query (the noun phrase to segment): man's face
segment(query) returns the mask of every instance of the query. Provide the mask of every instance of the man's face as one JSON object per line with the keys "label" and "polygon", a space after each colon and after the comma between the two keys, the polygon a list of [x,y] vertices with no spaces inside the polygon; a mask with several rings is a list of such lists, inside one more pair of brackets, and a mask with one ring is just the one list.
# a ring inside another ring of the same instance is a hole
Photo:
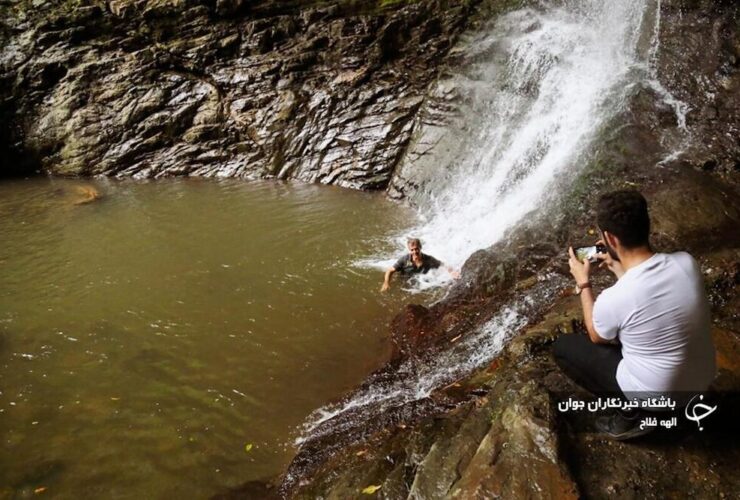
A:
{"label": "man's face", "polygon": [[620,260],[615,249],[610,245],[607,238],[603,231],[599,230],[601,235],[601,238],[604,243],[605,248],[606,247],[607,251],[613,260],[617,261],[621,261]]}
{"label": "man's face", "polygon": [[415,258],[419,257],[421,253],[421,249],[419,245],[417,244],[412,243],[407,246],[411,255]]}

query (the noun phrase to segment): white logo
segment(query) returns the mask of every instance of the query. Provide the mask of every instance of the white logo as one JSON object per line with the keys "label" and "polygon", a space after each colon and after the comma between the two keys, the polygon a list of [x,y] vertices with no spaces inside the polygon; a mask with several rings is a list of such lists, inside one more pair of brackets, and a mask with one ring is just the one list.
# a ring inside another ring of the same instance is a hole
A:
{"label": "white logo", "polygon": [[[716,410],[718,406],[711,406],[701,403],[697,403],[692,406],[692,402],[693,403],[697,396],[694,396],[686,407],[685,411],[685,415],[687,419],[697,422],[697,425],[700,431],[703,431],[703,427],[700,426],[700,421],[708,416]],[[697,408],[704,411],[702,413],[697,414]],[[698,395],[699,399],[703,400],[704,395]],[[689,408],[691,408],[691,414],[689,414]]]}

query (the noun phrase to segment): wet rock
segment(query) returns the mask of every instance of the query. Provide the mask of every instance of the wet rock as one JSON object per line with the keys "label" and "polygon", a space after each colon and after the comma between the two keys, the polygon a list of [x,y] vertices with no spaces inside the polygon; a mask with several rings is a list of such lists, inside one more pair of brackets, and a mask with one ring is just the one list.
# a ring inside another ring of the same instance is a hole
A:
{"label": "wet rock", "polygon": [[714,120],[718,118],[718,111],[716,107],[708,104],[701,110],[700,115],[702,119],[710,121]]}
{"label": "wet rock", "polygon": [[277,487],[273,484],[267,481],[251,481],[231,491],[227,491],[213,496],[213,500],[249,499],[270,500],[279,500],[282,498],[279,493]]}
{"label": "wet rock", "polygon": [[224,16],[236,13],[244,4],[244,0],[216,0],[216,11],[219,15]]}
{"label": "wet rock", "polygon": [[685,2],[675,1],[662,2],[660,44],[656,65],[657,76],[667,91],[686,106],[686,132],[677,135],[665,127],[653,131],[657,136],[654,140],[667,146],[666,156],[678,152],[673,158],[696,166],[736,183],[737,179],[733,174],[733,166],[740,155],[740,147],[735,139],[740,131],[740,73],[737,63],[738,5],[732,2]]}
{"label": "wet rock", "polygon": [[407,305],[404,311],[395,317],[391,326],[391,339],[394,346],[393,359],[407,358],[414,355],[421,350],[422,347],[429,346],[433,339],[433,334],[434,330],[432,317],[428,309],[420,305]]}
{"label": "wet rock", "polygon": [[0,51],[0,112],[4,126],[0,147],[16,158],[28,158],[24,163],[0,166],[0,174],[40,169],[53,174],[161,177],[174,175],[290,178],[363,189],[384,189],[407,145],[427,84],[435,77],[439,60],[465,23],[466,16],[474,4],[440,0],[406,3],[391,8],[342,0],[327,5],[310,3],[298,5],[269,1],[220,0],[216,2],[160,0],[116,0],[95,11],[44,3],[31,18],[20,6],[4,8],[3,47]]}
{"label": "wet rock", "polygon": [[[397,420],[332,453],[325,466],[317,469],[287,492],[291,498],[356,498],[366,485],[381,485],[379,493],[383,498],[607,498],[615,494],[632,498],[660,498],[680,491],[703,497],[721,497],[739,486],[734,469],[740,450],[726,439],[734,430],[733,412],[738,402],[724,398],[718,403],[725,408],[725,417],[711,421],[715,429],[702,432],[689,428],[660,432],[636,443],[616,443],[594,432],[592,413],[560,413],[556,408],[557,402],[570,397],[587,400],[592,396],[573,384],[555,365],[549,347],[558,334],[573,335],[572,320],[581,316],[578,297],[559,298],[549,312],[512,341],[495,364],[459,382],[458,396],[463,402],[444,412],[433,408],[426,414],[408,414],[400,425]],[[719,376],[712,387],[734,393],[740,386],[740,336],[717,326],[712,332],[718,349]],[[726,251],[700,259],[707,265],[716,266],[729,256]]]}
{"label": "wet rock", "polygon": [[60,460],[48,459],[38,459],[37,462],[29,464],[21,477],[16,478],[12,477],[7,479],[11,484],[15,494],[21,497],[32,497],[35,489],[53,481],[65,473],[68,470],[69,464]]}
{"label": "wet rock", "polygon": [[725,391],[731,394],[734,391],[740,386],[740,343],[735,332],[720,328],[714,328],[712,334],[714,343],[717,350],[717,361],[718,375],[713,384],[713,388],[718,391]]}
{"label": "wet rock", "polygon": [[734,190],[719,183],[710,176],[699,174],[691,170],[685,169],[677,174],[669,186],[663,186],[653,194],[648,190],[645,194],[649,199],[654,241],[660,248],[667,249],[679,248],[706,252],[718,247],[732,248],[740,245],[740,236],[735,229],[740,225],[740,198]]}
{"label": "wet rock", "polygon": [[471,276],[470,286],[479,290],[481,294],[488,297],[496,295],[503,291],[510,289],[516,283],[519,269],[518,261],[515,255],[485,250],[479,250],[470,256],[463,266],[463,273],[467,276]]}
{"label": "wet rock", "polygon": [[488,497],[519,498],[527,496],[536,490],[541,498],[579,498],[578,488],[559,458],[557,435],[554,431],[556,421],[554,408],[547,392],[537,385],[533,380],[518,388],[511,402],[497,401],[498,405],[506,404],[505,409],[494,416],[493,424],[459,479],[451,490],[450,498],[484,498]]}
{"label": "wet rock", "polygon": [[[579,490],[562,461],[553,402],[545,386],[533,380],[533,375],[541,373],[543,350],[538,350],[539,358],[523,359],[508,349],[499,367],[483,371],[461,386],[460,395],[467,401],[440,416],[439,410],[421,419],[408,418],[403,425],[367,437],[365,441],[332,456],[327,466],[316,471],[307,482],[291,491],[291,496],[298,498],[312,498],[318,495],[330,498],[348,498],[358,493],[366,484],[380,484],[385,498],[456,498],[525,497],[536,491],[539,498],[576,498]],[[541,341],[540,330],[534,331],[527,336]],[[551,322],[562,322],[561,315]]]}
{"label": "wet rock", "polygon": [[75,188],[76,198],[73,205],[82,205],[91,203],[102,198],[102,196],[96,188],[92,186],[76,186]]}
{"label": "wet rock", "polygon": [[[740,157],[740,144],[736,139],[740,133],[740,73],[738,65],[738,6],[734,2],[688,1],[661,2],[661,20],[657,43],[659,47],[651,75],[631,92],[624,111],[613,120],[593,147],[591,160],[597,168],[630,170],[636,161],[662,168],[668,165],[687,164],[737,184],[736,166]],[[489,118],[471,102],[470,95],[483,96],[490,88],[491,75],[505,69],[497,65],[495,41],[487,37],[487,23],[496,23],[484,18],[476,21],[482,28],[463,33],[442,64],[441,77],[433,84],[416,119],[417,125],[407,150],[390,181],[388,193],[391,198],[416,200],[446,184],[450,178],[460,174],[460,159],[477,146],[469,130]],[[480,61],[486,61],[486,72],[479,69]],[[489,8],[500,8],[500,4],[489,4]]]}

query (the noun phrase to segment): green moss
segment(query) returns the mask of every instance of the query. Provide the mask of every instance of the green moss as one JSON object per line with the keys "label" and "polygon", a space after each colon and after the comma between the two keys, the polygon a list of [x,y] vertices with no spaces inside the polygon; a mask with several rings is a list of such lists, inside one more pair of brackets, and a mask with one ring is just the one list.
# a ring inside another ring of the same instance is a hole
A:
{"label": "green moss", "polygon": [[391,6],[395,6],[400,4],[404,4],[415,3],[416,0],[379,0],[378,3],[378,7],[381,8],[386,8]]}
{"label": "green moss", "polygon": [[490,414],[490,422],[493,424],[499,423],[502,418],[503,414],[505,408],[504,405],[497,405],[492,408],[492,410]]}

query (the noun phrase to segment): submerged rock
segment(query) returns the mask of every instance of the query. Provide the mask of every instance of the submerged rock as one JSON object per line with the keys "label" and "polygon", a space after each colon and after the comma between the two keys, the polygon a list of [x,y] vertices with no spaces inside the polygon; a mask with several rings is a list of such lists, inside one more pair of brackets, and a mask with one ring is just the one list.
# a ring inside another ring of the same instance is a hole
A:
{"label": "submerged rock", "polygon": [[102,196],[99,191],[95,188],[91,186],[76,186],[75,189],[76,198],[74,202],[75,205],[82,205],[86,204],[91,203],[102,198]]}

